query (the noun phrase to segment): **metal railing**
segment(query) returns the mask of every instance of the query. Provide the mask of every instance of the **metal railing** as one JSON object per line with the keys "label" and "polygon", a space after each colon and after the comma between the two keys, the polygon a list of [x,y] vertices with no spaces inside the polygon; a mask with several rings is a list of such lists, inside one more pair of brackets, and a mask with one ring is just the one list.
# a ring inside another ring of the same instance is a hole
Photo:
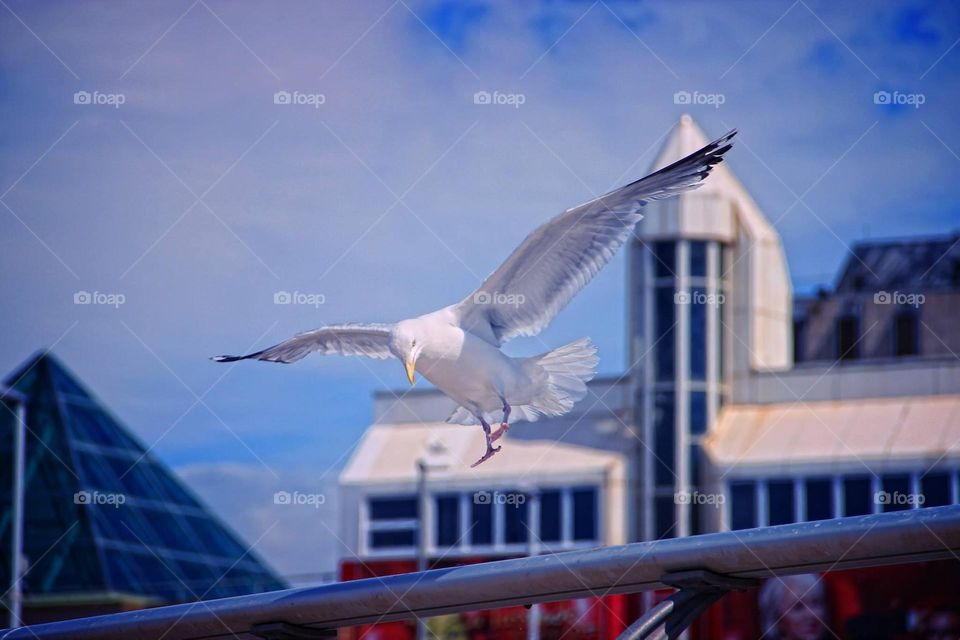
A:
{"label": "metal railing", "polygon": [[627,638],[675,637],[691,620],[730,589],[740,589],[766,577],[944,559],[960,559],[960,506],[947,506],[761,528],[507,560],[215,600],[29,626],[0,633],[0,640],[124,640],[133,639],[196,640],[228,637],[280,639],[325,637],[341,627],[575,598],[646,591],[674,585],[682,590],[653,609],[624,633]]}

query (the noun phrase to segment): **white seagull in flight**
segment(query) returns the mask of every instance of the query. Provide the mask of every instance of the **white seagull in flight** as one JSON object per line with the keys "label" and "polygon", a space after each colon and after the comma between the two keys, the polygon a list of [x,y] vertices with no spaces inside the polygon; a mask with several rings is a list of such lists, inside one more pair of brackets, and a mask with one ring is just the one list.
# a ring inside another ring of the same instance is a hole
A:
{"label": "white seagull in flight", "polygon": [[[562,416],[587,394],[586,383],[594,377],[598,358],[590,338],[584,338],[538,356],[517,358],[502,353],[501,346],[513,337],[538,335],[579,291],[605,266],[627,239],[642,216],[639,212],[649,201],[663,199],[699,186],[731,147],[735,129],[696,152],[637,181],[564,212],[537,228],[478,289],[456,304],[393,324],[338,324],[307,331],[274,346],[243,356],[217,356],[212,359],[221,363],[249,359],[288,363],[299,360],[311,352],[386,358],[393,356],[402,361],[411,386],[417,371],[459,405],[446,421],[461,424],[481,424],[485,435],[486,452],[472,467],[486,461],[502,448],[492,446],[508,429],[511,420],[535,421],[540,416]],[[502,411],[499,429],[492,433],[490,425]]]}

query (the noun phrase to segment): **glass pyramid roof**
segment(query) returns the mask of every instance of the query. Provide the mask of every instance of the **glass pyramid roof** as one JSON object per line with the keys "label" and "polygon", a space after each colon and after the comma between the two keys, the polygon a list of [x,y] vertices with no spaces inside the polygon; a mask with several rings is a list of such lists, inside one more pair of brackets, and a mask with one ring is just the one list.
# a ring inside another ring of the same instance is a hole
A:
{"label": "glass pyramid roof", "polygon": [[[164,603],[203,600],[285,588],[285,584],[222,523],[48,352],[33,357],[3,382],[27,397],[27,441],[24,555],[29,569],[25,577],[25,596],[111,592],[157,598]],[[0,407],[0,549],[9,550],[11,527],[12,449],[14,421],[11,412]],[[0,577],[10,578],[9,553],[0,553]]]}

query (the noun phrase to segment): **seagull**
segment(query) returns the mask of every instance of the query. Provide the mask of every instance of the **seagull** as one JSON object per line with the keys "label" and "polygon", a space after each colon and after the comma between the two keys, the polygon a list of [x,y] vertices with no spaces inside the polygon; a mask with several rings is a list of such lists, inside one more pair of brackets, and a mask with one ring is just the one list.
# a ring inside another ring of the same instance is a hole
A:
{"label": "seagull", "polygon": [[[699,186],[730,148],[735,129],[694,153],[643,178],[559,214],[530,233],[517,249],[471,294],[459,302],[429,313],[390,324],[335,324],[308,331],[266,349],[241,356],[215,356],[212,360],[225,363],[248,359],[287,363],[298,361],[311,352],[399,359],[412,386],[417,371],[458,405],[446,422],[468,425],[480,423],[485,437],[485,452],[472,468],[488,460],[502,448],[493,444],[508,431],[511,421],[535,421],[541,416],[559,416],[565,414],[588,393],[586,383],[596,375],[597,350],[588,336],[534,357],[510,357],[500,347],[513,337],[538,335],[566,305],[615,255],[642,217],[640,210],[650,201],[664,199]],[[500,424],[496,432],[490,429],[498,414]]]}

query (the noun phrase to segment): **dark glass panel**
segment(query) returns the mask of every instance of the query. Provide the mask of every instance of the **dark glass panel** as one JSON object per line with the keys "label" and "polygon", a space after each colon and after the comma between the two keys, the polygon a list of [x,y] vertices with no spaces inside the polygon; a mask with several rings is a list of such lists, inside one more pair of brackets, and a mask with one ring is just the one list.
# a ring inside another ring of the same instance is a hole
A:
{"label": "dark glass panel", "polygon": [[952,503],[951,494],[951,478],[949,473],[945,472],[929,472],[920,479],[922,492],[924,497],[923,507],[944,506]]}
{"label": "dark glass panel", "polygon": [[396,530],[370,531],[370,544],[371,548],[410,547],[415,546],[416,531],[413,529],[402,529]]}
{"label": "dark glass panel", "polygon": [[881,479],[882,491],[877,497],[883,512],[898,511],[910,509],[916,501],[916,497],[912,494],[910,486],[910,477],[906,474],[898,474],[894,475],[884,475]]}
{"label": "dark glass panel", "polygon": [[[529,538],[528,517],[528,505],[526,499],[519,499],[515,500],[508,500],[503,504],[504,514],[504,541],[508,544],[512,544],[527,543]],[[511,491],[506,494],[509,497],[521,498],[526,496],[519,492]]]}
{"label": "dark glass panel", "polygon": [[895,355],[899,357],[915,355],[919,354],[919,331],[917,315],[911,311],[904,311],[897,314],[894,325],[894,337],[895,341],[894,350]]}
{"label": "dark glass panel", "polygon": [[867,476],[845,477],[843,481],[844,495],[844,516],[866,515],[873,512],[873,507],[874,497],[871,493],[871,479]]}
{"label": "dark glass panel", "polygon": [[689,241],[690,259],[690,277],[707,277],[707,247],[708,243],[705,241]]}
{"label": "dark glass panel", "polygon": [[689,374],[691,379],[699,381],[706,379],[707,357],[707,346],[706,342],[707,326],[707,312],[715,306],[713,298],[708,299],[706,289],[702,287],[693,287],[690,291],[689,303],[690,333],[689,352],[690,356],[689,367]]}
{"label": "dark glass panel", "polygon": [[414,519],[418,518],[418,505],[416,497],[402,496],[395,497],[371,498],[369,502],[370,519],[379,521],[381,520]]}
{"label": "dark glass panel", "polygon": [[491,501],[480,502],[476,499],[479,494],[474,494],[474,500],[471,509],[471,519],[470,540],[472,545],[489,545],[493,543],[493,514]]}
{"label": "dark glass panel", "polygon": [[730,484],[731,490],[731,529],[737,530],[757,527],[756,490],[756,482],[735,482]]}
{"label": "dark glass panel", "polygon": [[806,519],[810,521],[830,519],[834,517],[833,492],[832,483],[829,478],[811,478],[806,480],[805,484],[806,500]]}
{"label": "dark glass panel", "polygon": [[705,391],[691,391],[690,395],[689,422],[690,434],[696,435],[705,434],[707,427],[707,396]]}
{"label": "dark glass panel", "polygon": [[460,513],[459,506],[460,502],[458,494],[436,496],[436,510],[437,514],[436,523],[437,527],[436,534],[436,545],[441,546],[452,546],[458,544],[460,536]]}
{"label": "dark glass panel", "polygon": [[597,539],[598,533],[598,504],[596,488],[577,488],[572,491],[573,509],[573,537],[575,541],[592,541]]}
{"label": "dark glass panel", "polygon": [[658,392],[655,397],[654,408],[654,477],[656,486],[673,486],[675,479],[674,467],[675,460],[674,392]]}
{"label": "dark glass panel", "polygon": [[653,243],[653,255],[654,273],[657,278],[666,277],[673,277],[677,271],[676,264],[676,243],[672,241],[661,241]]}
{"label": "dark glass panel", "polygon": [[676,315],[676,304],[673,286],[655,288],[655,323],[654,348],[656,368],[656,380],[661,381],[672,381],[674,377],[675,365],[675,347],[674,342]]}
{"label": "dark glass panel", "polygon": [[836,323],[836,358],[843,360],[852,360],[859,358],[859,319],[856,315],[848,314],[840,317]]}
{"label": "dark glass panel", "polygon": [[562,505],[562,498],[560,490],[545,490],[541,492],[540,501],[540,538],[543,542],[552,543],[560,542],[562,538],[562,527],[561,523]]}
{"label": "dark glass panel", "polygon": [[768,499],[768,525],[789,524],[797,521],[794,510],[794,482],[790,479],[769,480],[767,487]]}
{"label": "dark glass panel", "polygon": [[676,534],[675,504],[672,496],[659,496],[654,499],[655,530],[654,534],[657,539],[674,537]]}

